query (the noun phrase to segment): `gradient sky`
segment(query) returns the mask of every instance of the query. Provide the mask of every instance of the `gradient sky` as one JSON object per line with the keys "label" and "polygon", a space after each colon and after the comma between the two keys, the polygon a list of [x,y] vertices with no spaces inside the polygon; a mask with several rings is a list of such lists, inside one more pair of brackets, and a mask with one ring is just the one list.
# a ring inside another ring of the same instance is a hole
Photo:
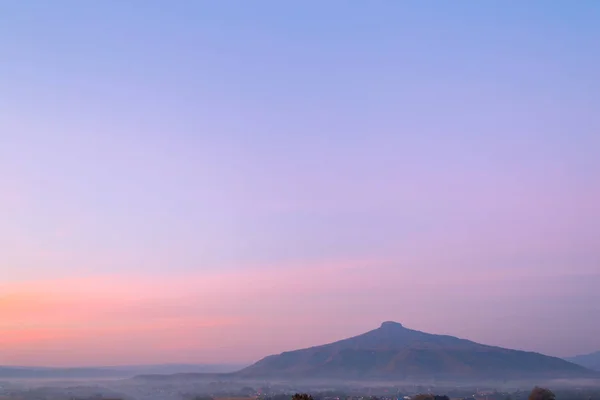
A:
{"label": "gradient sky", "polygon": [[396,320],[411,328],[560,356],[600,351],[600,1],[301,1],[125,1],[1,1],[0,7],[0,365],[79,365],[172,362],[250,362],[269,354],[338,339],[377,327],[384,320]]}

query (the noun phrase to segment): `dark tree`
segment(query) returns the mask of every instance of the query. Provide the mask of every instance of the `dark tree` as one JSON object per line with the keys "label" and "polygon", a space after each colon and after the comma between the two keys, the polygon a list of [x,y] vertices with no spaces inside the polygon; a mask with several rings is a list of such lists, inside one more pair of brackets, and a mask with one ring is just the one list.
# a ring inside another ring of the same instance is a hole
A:
{"label": "dark tree", "polygon": [[292,396],[292,400],[313,400],[313,396],[305,393],[300,394],[298,393],[297,393]]}
{"label": "dark tree", "polygon": [[431,394],[419,394],[415,396],[414,396],[412,400],[434,400],[434,396]]}
{"label": "dark tree", "polygon": [[413,400],[449,400],[449,397],[445,395],[422,394],[419,394],[414,397],[413,396]]}
{"label": "dark tree", "polygon": [[556,398],[555,394],[551,391],[548,389],[539,387],[535,387],[530,394],[528,400],[555,400]]}
{"label": "dark tree", "polygon": [[419,394],[412,398],[414,399],[411,400],[433,400],[433,395],[431,394]]}

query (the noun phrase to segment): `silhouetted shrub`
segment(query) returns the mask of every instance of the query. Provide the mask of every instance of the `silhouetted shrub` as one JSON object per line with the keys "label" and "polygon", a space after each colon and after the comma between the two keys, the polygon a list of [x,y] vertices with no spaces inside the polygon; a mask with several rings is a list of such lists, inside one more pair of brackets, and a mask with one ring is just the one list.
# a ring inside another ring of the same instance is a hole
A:
{"label": "silhouetted shrub", "polygon": [[292,400],[313,400],[313,396],[305,393],[300,394],[298,393],[297,393],[292,396]]}
{"label": "silhouetted shrub", "polygon": [[551,391],[549,389],[538,387],[536,386],[532,391],[529,396],[528,400],[555,400],[556,398],[555,394]]}

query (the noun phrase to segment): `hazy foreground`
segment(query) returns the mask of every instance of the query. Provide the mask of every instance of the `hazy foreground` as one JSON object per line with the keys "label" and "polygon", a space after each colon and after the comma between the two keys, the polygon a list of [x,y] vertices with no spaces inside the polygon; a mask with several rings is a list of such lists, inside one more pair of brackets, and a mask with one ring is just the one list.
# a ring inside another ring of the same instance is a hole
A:
{"label": "hazy foreground", "polygon": [[216,380],[207,377],[206,379],[199,378],[149,382],[132,379],[61,380],[55,379],[38,379],[0,380],[0,399],[38,400],[107,399],[140,400],[190,400],[234,398],[240,400],[247,399],[282,400],[297,392],[310,392],[317,399],[327,400],[352,398],[357,399],[375,396],[381,399],[392,400],[421,393],[433,393],[446,394],[453,399],[502,400],[526,400],[528,391],[534,386],[539,385],[551,388],[557,395],[557,399],[590,400],[600,400],[600,379],[580,380],[558,380],[543,382],[519,381],[497,382],[473,382],[469,384],[448,382],[433,382],[416,384],[412,382],[372,382],[366,383],[347,381],[284,381]]}

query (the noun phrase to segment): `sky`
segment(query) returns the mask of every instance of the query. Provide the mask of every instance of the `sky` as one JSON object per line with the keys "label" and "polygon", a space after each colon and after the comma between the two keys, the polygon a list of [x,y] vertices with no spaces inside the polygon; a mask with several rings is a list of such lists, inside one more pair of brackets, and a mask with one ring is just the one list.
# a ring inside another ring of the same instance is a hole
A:
{"label": "sky", "polygon": [[0,365],[78,366],[175,362],[250,363],[270,354],[337,340],[376,328],[384,320],[395,320],[413,329],[458,336],[489,344],[565,356],[600,350],[600,5],[598,1],[448,2],[422,1],[198,1],[108,0],[92,2],[27,0],[0,2]]}

